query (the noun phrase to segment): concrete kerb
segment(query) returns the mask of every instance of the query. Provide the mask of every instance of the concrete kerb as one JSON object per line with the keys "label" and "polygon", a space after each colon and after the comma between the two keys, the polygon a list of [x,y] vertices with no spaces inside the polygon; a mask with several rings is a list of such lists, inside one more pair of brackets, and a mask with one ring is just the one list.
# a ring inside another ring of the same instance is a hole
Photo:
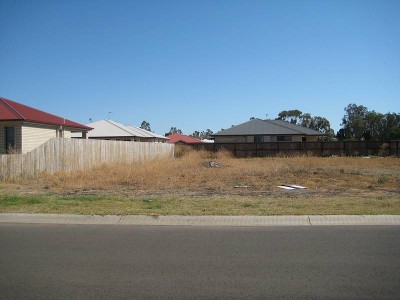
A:
{"label": "concrete kerb", "polygon": [[288,226],[309,226],[344,225],[400,225],[400,215],[313,215],[291,216],[154,216],[132,215],[125,216],[109,215],[104,216],[94,215],[77,215],[55,214],[35,214],[13,213],[0,213],[0,223],[25,223],[72,224],[86,224],[131,225],[188,226]]}

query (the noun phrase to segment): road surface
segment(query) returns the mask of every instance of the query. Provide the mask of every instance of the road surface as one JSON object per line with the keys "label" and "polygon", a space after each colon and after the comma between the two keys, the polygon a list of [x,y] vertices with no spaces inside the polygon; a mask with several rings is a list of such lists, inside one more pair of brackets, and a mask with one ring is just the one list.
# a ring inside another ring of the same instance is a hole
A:
{"label": "road surface", "polygon": [[277,299],[400,299],[400,226],[311,226],[271,227],[228,227],[93,225],[39,224],[14,224],[2,223],[0,227],[0,299]]}

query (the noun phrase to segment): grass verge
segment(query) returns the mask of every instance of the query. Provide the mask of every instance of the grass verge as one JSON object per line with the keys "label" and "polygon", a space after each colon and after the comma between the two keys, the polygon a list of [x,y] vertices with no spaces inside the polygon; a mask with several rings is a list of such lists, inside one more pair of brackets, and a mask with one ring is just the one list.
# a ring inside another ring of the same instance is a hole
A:
{"label": "grass verge", "polygon": [[378,197],[364,196],[360,197],[350,196],[321,196],[288,194],[286,195],[262,197],[233,195],[223,196],[198,197],[194,198],[170,195],[153,197],[140,197],[129,199],[118,196],[114,197],[93,195],[81,195],[67,196],[50,194],[46,195],[20,195],[6,194],[0,196],[0,212],[46,213],[65,214],[128,215],[249,215],[266,215],[336,215],[340,214],[355,215],[387,214],[394,215],[400,214],[400,199],[396,197]]}

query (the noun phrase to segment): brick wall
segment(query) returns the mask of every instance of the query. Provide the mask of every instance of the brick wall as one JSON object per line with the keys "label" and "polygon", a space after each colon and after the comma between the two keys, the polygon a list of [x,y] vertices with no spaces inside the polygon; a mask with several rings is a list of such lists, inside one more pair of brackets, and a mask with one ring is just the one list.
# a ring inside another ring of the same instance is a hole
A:
{"label": "brick wall", "polygon": [[64,131],[64,138],[72,138],[72,134],[71,131]]}
{"label": "brick wall", "polygon": [[22,154],[29,152],[46,142],[50,139],[54,137],[56,137],[56,129],[49,128],[45,128],[33,126],[23,126],[22,129]]}
{"label": "brick wall", "polygon": [[[23,126],[21,122],[8,122],[0,122],[0,154],[6,154],[5,133],[5,127],[15,127],[15,152],[24,154],[31,151],[46,142],[51,138],[56,137],[57,133],[56,127],[49,126],[45,127],[47,125],[25,124]],[[66,130],[64,133],[64,138],[71,138],[71,132]]]}

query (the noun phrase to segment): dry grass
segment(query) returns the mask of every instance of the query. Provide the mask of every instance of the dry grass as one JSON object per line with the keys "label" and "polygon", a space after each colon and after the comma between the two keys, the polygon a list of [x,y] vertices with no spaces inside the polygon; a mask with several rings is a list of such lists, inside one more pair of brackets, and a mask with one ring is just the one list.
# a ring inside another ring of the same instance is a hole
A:
{"label": "dry grass", "polygon": [[[0,186],[5,195],[51,195],[47,197],[67,197],[58,200],[71,204],[73,199],[89,195],[100,197],[98,201],[80,202],[73,207],[62,205],[57,209],[55,204],[50,212],[96,213],[175,214],[220,214],[224,215],[247,214],[317,214],[400,213],[400,159],[392,157],[381,158],[341,157],[317,157],[307,156],[235,159],[226,152],[213,153],[190,151],[183,149],[176,160],[161,160],[136,163],[129,165],[105,165],[90,171],[44,175],[35,180],[18,179]],[[281,184],[296,184],[306,186],[308,190],[285,191],[276,187]],[[11,205],[4,207],[0,205],[0,211],[14,211],[19,209]],[[219,167],[214,168],[209,166],[210,161],[218,162]],[[145,197],[157,200],[152,202],[144,203]],[[246,188],[235,188],[235,186],[251,186]],[[39,202],[36,208],[41,207]]]}
{"label": "dry grass", "polygon": [[[220,152],[216,154],[191,151],[179,159],[142,162],[129,165],[105,165],[90,171],[67,173],[59,173],[55,175],[42,175],[36,183],[55,191],[62,191],[78,189],[105,190],[119,188],[124,189],[154,191],[160,190],[164,191],[171,190],[214,191],[218,193],[231,193],[235,186],[250,185],[252,191],[256,190],[271,191],[276,190],[276,186],[283,183],[304,185],[313,190],[330,191],[363,190],[389,190],[398,191],[400,184],[400,158],[376,158],[330,157],[326,158],[302,156],[298,157],[260,158],[237,159],[233,158],[226,152]],[[220,167],[214,169],[208,165],[212,161],[216,161]],[[23,181],[19,183],[29,184],[30,182]]]}

